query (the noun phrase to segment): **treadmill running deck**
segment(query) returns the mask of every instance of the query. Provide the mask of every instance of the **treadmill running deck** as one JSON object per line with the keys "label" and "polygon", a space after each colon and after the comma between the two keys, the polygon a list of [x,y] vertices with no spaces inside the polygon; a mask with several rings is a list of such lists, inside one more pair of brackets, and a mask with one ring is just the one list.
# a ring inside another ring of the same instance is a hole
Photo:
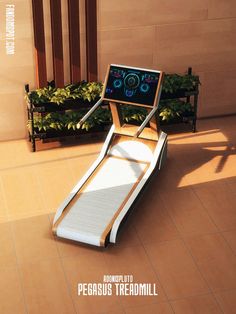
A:
{"label": "treadmill running deck", "polygon": [[63,237],[78,241],[84,242],[95,245],[99,245],[104,232],[110,227],[113,220],[119,212],[119,209],[123,206],[129,195],[143,176],[147,168],[148,164],[144,162],[138,162],[125,159],[121,159],[116,157],[110,156],[104,162],[97,172],[96,176],[92,176],[88,183],[81,193],[77,194],[72,202],[72,205],[69,204],[70,209],[66,214],[62,221],[57,225],[57,235]]}

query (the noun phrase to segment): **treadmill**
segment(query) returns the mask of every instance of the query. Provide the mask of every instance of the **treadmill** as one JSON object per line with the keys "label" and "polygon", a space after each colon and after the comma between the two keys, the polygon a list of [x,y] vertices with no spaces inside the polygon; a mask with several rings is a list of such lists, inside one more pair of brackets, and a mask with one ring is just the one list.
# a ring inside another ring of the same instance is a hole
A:
{"label": "treadmill", "polygon": [[[53,223],[53,232],[56,236],[92,245],[103,247],[110,243],[116,243],[118,232],[133,203],[140,195],[152,175],[158,173],[166,157],[167,149],[167,134],[160,130],[158,120],[158,104],[160,99],[161,89],[164,73],[160,71],[112,64],[108,67],[101,99],[96,103],[80,121],[78,125],[82,125],[104,101],[109,102],[113,123],[97,159],[75,186],[59,207],[55,215]],[[121,106],[135,106],[147,108],[147,115],[142,124],[138,127],[134,125],[125,123],[122,118]]]}

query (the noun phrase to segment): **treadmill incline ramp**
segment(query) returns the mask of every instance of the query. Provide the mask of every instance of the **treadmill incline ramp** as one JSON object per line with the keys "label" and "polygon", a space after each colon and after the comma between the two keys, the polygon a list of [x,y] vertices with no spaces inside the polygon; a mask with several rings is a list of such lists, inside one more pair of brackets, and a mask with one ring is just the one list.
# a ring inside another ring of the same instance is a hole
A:
{"label": "treadmill incline ramp", "polygon": [[97,173],[89,182],[82,193],[78,193],[77,199],[75,200],[63,219],[57,227],[57,236],[66,238],[98,246],[102,245],[101,240],[104,233],[108,233],[112,226],[111,224],[116,214],[123,205],[128,196],[143,176],[147,168],[147,163],[143,162],[139,162],[116,158],[111,156],[107,158],[107,159]]}

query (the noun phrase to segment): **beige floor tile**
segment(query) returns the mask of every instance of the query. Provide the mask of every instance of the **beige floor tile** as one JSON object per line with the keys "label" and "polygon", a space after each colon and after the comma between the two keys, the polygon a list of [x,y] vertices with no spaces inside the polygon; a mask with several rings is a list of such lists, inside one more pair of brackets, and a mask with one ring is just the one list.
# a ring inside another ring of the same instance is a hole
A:
{"label": "beige floor tile", "polygon": [[142,246],[122,247],[117,246],[111,247],[105,252],[105,256],[106,262],[108,266],[109,274],[116,275],[132,275],[134,283],[150,283],[152,288],[154,284],[158,295],[148,296],[121,296],[121,302],[125,307],[129,306],[149,304],[157,302],[165,301],[166,297],[163,291],[162,287],[160,283]]}
{"label": "beige floor tile", "polygon": [[236,199],[236,194],[233,194],[226,183],[227,181],[223,180],[219,180],[221,181],[211,182],[206,184],[194,186],[194,189],[209,214],[214,221],[217,226],[220,230],[225,231],[232,229],[236,227],[236,213],[235,209]]}
{"label": "beige floor tile", "polygon": [[44,200],[46,209],[48,213],[55,212],[59,205],[65,198],[69,194],[73,187],[72,174],[66,161],[57,161],[59,162],[48,163],[42,164],[44,165],[37,166],[37,174],[40,186],[42,190]]}
{"label": "beige floor tile", "polygon": [[[136,230],[135,224],[132,221],[132,217],[128,217],[128,221],[122,226],[118,234],[117,239],[116,245],[118,245],[121,247],[126,247],[140,245],[141,243],[137,233]],[[133,214],[135,215],[135,211]],[[109,250],[109,247],[108,248]]]}
{"label": "beige floor tile", "polygon": [[55,258],[58,257],[58,253],[55,240],[52,234],[50,223],[47,215],[42,215],[44,216],[39,216],[12,222],[15,244],[16,252],[19,263],[36,262],[45,259]]}
{"label": "beige floor tile", "polygon": [[[198,133],[180,133],[169,136],[169,152],[167,161],[163,169],[152,181],[121,232],[116,245],[110,245],[105,249],[100,249],[53,237],[50,222],[58,205],[87,170],[100,152],[102,141],[81,142],[74,146],[58,143],[40,144],[37,153],[31,153],[28,144],[25,140],[4,142],[0,142],[0,167],[2,182],[2,194],[0,189],[0,262],[1,281],[0,313],[25,313],[22,294],[16,268],[16,252],[20,265],[22,282],[29,313],[63,313],[68,314],[77,312],[88,314],[100,313],[104,314],[137,313],[172,313],[172,309],[166,301],[165,292],[172,301],[171,306],[176,313],[192,313],[193,309],[200,313],[219,313],[213,297],[207,294],[209,290],[204,279],[213,290],[224,313],[235,313],[235,291],[236,285],[235,228],[236,224],[235,207],[236,200],[235,185],[236,154],[233,147],[236,143],[235,116],[222,119],[198,120]],[[77,297],[77,282],[102,282],[105,274],[133,274],[135,282],[156,283],[159,294],[156,298],[152,297]],[[178,235],[183,236],[188,248],[178,239]],[[216,234],[216,230],[221,230],[223,234]],[[61,264],[57,254],[63,259]],[[8,219],[12,220],[9,224],[5,223]]]}
{"label": "beige floor tile", "polygon": [[152,314],[172,314],[174,313],[169,304],[169,303],[160,302],[160,303],[155,304],[151,304],[142,306],[138,306],[130,307],[125,308],[125,313],[128,314],[141,314],[145,313]]}
{"label": "beige floor tile", "polygon": [[13,167],[17,161],[16,156],[17,148],[17,144],[22,145],[23,143],[22,139],[21,141],[12,141],[0,142],[0,170],[8,169],[9,167]]}
{"label": "beige floor tile", "polygon": [[53,314],[59,314],[57,313],[66,314],[70,314],[75,313],[72,300],[70,296],[61,263],[59,259],[49,259],[51,260],[42,261],[35,263],[27,264],[29,263],[22,264],[20,267],[22,281],[28,312],[34,314],[48,313]]}
{"label": "beige floor tile", "polygon": [[105,261],[103,252],[97,249],[92,249],[88,247],[81,247],[78,255],[73,257],[63,258],[63,265],[66,276],[69,283],[72,296],[78,312],[86,314],[87,313],[91,314],[102,313],[111,313],[114,311],[122,310],[119,299],[114,293],[110,296],[78,295],[78,284],[87,283],[103,283],[104,275],[109,274],[107,266]]}
{"label": "beige floor tile", "polygon": [[171,191],[161,192],[160,196],[167,210],[181,234],[199,233],[198,234],[209,232],[216,232],[217,228],[210,218],[202,205],[200,201],[194,193],[189,187],[184,187],[186,188],[181,188],[175,191]]}
{"label": "beige floor tile", "polygon": [[223,232],[222,235],[228,243],[236,255],[236,230],[230,230],[232,231]]}
{"label": "beige floor tile", "polygon": [[224,239],[220,234],[211,234],[209,235],[201,236],[197,236],[185,238],[186,243],[190,250],[202,274],[207,282],[213,291],[219,291],[223,290],[236,288],[236,257]]}
{"label": "beige floor tile", "polygon": [[18,271],[18,269],[14,267],[6,267],[4,268],[0,268],[0,292],[1,290],[0,297],[0,313],[5,314],[11,314],[15,313],[20,314],[27,314],[25,306],[23,294],[20,282]]}
{"label": "beige floor tile", "polygon": [[86,159],[87,157],[91,158],[91,157],[95,158],[99,154],[101,149],[104,142],[102,138],[95,139],[81,140],[77,141],[77,145],[70,146],[66,147],[63,148],[63,156],[67,157],[68,159],[72,160],[76,158]]}
{"label": "beige floor tile", "polygon": [[65,257],[72,257],[80,254],[81,250],[85,247],[87,247],[87,246],[81,243],[74,241],[68,240],[63,238],[55,237],[60,257],[64,258]]}
{"label": "beige floor tile", "polygon": [[2,184],[2,180],[0,176],[0,223],[4,223],[8,221],[8,216],[5,202],[4,197]]}
{"label": "beige floor tile", "polygon": [[216,301],[212,295],[205,295],[201,296],[196,296],[184,299],[173,301],[171,303],[174,313],[179,314],[217,314],[222,313],[220,308]]}
{"label": "beige floor tile", "polygon": [[236,194],[236,176],[235,176],[231,178],[228,178],[227,181],[227,185],[228,185],[230,189],[233,194]]}
{"label": "beige floor tile", "polygon": [[108,310],[108,312],[104,312],[104,314],[125,314],[125,311],[123,309],[119,308],[115,309],[110,310],[112,311]]}
{"label": "beige floor tile", "polygon": [[[179,233],[175,225],[168,214],[165,207],[163,202],[159,196],[152,189],[145,194],[142,199],[137,205],[137,212],[134,213],[134,226],[139,237],[143,243],[158,242],[175,239],[179,237]],[[156,189],[158,189],[158,185],[155,185]]]}
{"label": "beige floor tile", "polygon": [[37,180],[37,175],[34,167],[29,168],[25,169],[10,170],[2,174],[3,186],[3,190],[5,194],[7,206],[8,216],[11,220],[29,217],[44,213],[44,208],[40,192],[40,187]]}
{"label": "beige floor tile", "polygon": [[231,291],[220,292],[215,294],[217,300],[223,311],[223,313],[228,314],[233,314],[235,313],[236,303],[236,290],[229,290]]}
{"label": "beige floor tile", "polygon": [[0,268],[5,267],[12,266],[16,266],[17,261],[16,260],[16,255],[11,227],[10,223],[0,223]]}
{"label": "beige floor tile", "polygon": [[166,191],[175,191],[178,187],[179,183],[183,177],[183,173],[178,168],[178,164],[176,163],[175,156],[176,155],[169,151],[171,150],[171,145],[170,144],[168,148],[169,149],[168,156],[166,162],[161,170],[153,180],[153,186],[155,186],[155,190],[161,193]]}
{"label": "beige floor tile", "polygon": [[[51,144],[49,145],[45,144],[42,151],[38,151],[32,154],[30,144],[25,140],[15,140],[13,141],[4,142],[0,143],[0,152],[2,152],[0,159],[1,163],[0,170],[17,169],[21,167],[27,167],[35,165],[39,163],[44,163],[48,161],[53,161],[61,158],[61,150],[56,148],[50,149]],[[38,148],[38,143],[37,146]]]}
{"label": "beige floor tile", "polygon": [[204,281],[191,256],[184,245],[182,241],[178,240],[173,241],[160,243],[145,244],[146,249],[152,263],[157,273],[161,283],[169,299],[181,298],[197,294],[206,293],[209,291]]}
{"label": "beige floor tile", "polygon": [[98,155],[98,154],[97,150],[93,152],[94,151],[90,152],[88,147],[88,151],[83,154],[82,152],[78,157],[73,157],[69,159],[68,158],[68,163],[73,176],[73,184],[76,184],[88,170],[93,163],[96,159]]}

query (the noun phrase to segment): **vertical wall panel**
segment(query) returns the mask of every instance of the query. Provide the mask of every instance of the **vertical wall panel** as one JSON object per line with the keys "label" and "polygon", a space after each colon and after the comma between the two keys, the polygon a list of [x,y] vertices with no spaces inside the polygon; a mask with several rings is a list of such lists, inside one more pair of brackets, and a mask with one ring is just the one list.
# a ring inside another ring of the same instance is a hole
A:
{"label": "vertical wall panel", "polygon": [[64,79],[63,58],[63,54],[62,33],[62,29],[61,8],[61,1],[59,0],[50,0],[51,18],[51,27],[52,39],[53,61],[54,76],[55,82],[57,87],[61,87],[64,86]]}
{"label": "vertical wall panel", "polygon": [[51,31],[51,23],[50,6],[50,2],[47,0],[43,0],[44,16],[44,23],[45,41],[46,61],[47,81],[51,81],[54,79],[53,70],[53,61],[52,50]]}
{"label": "vertical wall panel", "polygon": [[77,0],[68,0],[68,15],[69,35],[70,57],[70,74],[71,82],[73,83],[77,82],[81,80],[81,72],[80,51],[80,30],[79,9],[79,1]]}
{"label": "vertical wall panel", "polygon": [[43,10],[43,1],[41,0],[32,0],[33,19],[34,31],[35,57],[36,55],[36,79],[38,87],[45,87],[47,84],[46,62],[45,45],[44,23]]}
{"label": "vertical wall panel", "polygon": [[96,81],[97,79],[98,74],[97,67],[97,5],[96,0],[85,0],[86,6],[86,48],[87,70],[87,80],[90,81]]}
{"label": "vertical wall panel", "polygon": [[70,77],[70,56],[69,37],[69,27],[68,22],[69,24],[68,17],[68,5],[67,1],[61,1],[62,22],[62,28],[63,48],[63,53],[64,73],[64,84],[67,84],[71,82]]}

